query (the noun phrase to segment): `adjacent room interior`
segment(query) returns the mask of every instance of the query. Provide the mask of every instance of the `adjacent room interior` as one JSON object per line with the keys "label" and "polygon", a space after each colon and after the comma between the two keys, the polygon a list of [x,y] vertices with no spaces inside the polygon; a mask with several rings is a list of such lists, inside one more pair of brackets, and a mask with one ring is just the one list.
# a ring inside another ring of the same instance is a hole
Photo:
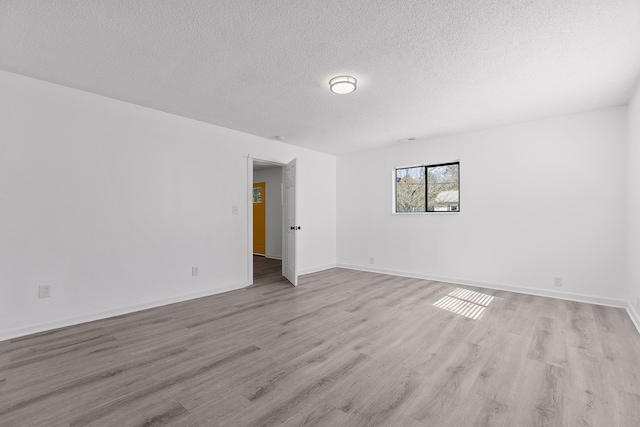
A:
{"label": "adjacent room interior", "polygon": [[577,2],[512,0],[375,2],[351,0],[307,2],[2,2],[0,10],[0,426],[267,425],[503,426],[640,425],[640,114],[640,2],[634,0]]}
{"label": "adjacent room interior", "polygon": [[276,164],[253,159],[253,183],[251,200],[253,213],[252,221],[253,237],[252,253],[253,261],[253,286],[263,285],[286,280],[282,274],[283,242],[283,206],[284,202],[283,187],[283,165]]}

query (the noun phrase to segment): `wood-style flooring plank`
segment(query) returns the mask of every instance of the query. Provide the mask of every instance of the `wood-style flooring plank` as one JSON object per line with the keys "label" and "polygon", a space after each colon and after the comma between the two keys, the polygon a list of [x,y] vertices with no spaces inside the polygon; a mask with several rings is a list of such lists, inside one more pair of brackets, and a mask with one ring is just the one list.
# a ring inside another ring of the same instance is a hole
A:
{"label": "wood-style flooring plank", "polygon": [[597,323],[593,311],[592,306],[575,302],[567,301],[566,303],[569,309],[567,312],[567,345],[571,347],[588,350],[588,351],[602,353],[602,349],[598,335]]}
{"label": "wood-style flooring plank", "polygon": [[563,426],[563,417],[565,393],[565,373],[564,368],[534,360],[526,359],[519,373],[509,385],[511,390],[511,397],[505,402],[510,418],[509,425],[518,426]]}
{"label": "wood-style flooring plank", "polygon": [[562,367],[566,364],[566,334],[562,322],[556,319],[545,317],[538,317],[529,349],[528,356],[530,359],[551,364]]}
{"label": "wood-style flooring plank", "polygon": [[470,394],[463,402],[459,410],[452,414],[448,427],[472,426],[479,427],[512,427],[513,425],[509,419],[508,409],[504,404],[486,397]]}
{"label": "wood-style flooring plank", "polygon": [[503,404],[511,399],[512,390],[504,385],[512,383],[519,373],[523,371],[528,352],[529,339],[516,334],[506,333],[501,341],[501,346],[487,346],[483,344],[478,344],[487,349],[488,355],[487,360],[478,375],[472,387],[473,395],[478,395]]}
{"label": "wood-style flooring plank", "polygon": [[584,348],[576,348],[567,346],[567,368],[565,372],[564,425],[590,426],[609,425],[610,417],[615,411],[614,401],[617,397],[614,390],[609,387],[604,368],[604,356],[598,352],[594,352]]}
{"label": "wood-style flooring plank", "polygon": [[488,356],[488,350],[476,344],[463,342],[452,353],[450,358],[429,379],[426,385],[407,405],[408,415],[428,426],[445,426],[449,424],[454,414],[460,410],[482,368],[486,363]]}

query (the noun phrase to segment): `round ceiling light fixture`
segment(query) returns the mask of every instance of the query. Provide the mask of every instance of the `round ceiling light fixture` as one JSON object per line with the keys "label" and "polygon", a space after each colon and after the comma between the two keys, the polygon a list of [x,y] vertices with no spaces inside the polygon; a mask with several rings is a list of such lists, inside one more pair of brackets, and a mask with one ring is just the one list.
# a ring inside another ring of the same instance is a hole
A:
{"label": "round ceiling light fixture", "polygon": [[357,81],[354,77],[348,76],[340,76],[332,78],[329,82],[330,89],[333,93],[340,94],[347,94],[351,93],[356,90],[357,86]]}

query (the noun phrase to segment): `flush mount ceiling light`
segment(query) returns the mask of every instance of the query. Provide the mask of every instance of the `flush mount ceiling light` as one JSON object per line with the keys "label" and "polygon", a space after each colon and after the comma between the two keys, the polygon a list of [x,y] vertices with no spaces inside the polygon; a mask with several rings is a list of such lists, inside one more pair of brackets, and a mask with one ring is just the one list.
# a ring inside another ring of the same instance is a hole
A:
{"label": "flush mount ceiling light", "polygon": [[340,94],[348,94],[356,90],[357,85],[357,81],[354,77],[348,76],[339,76],[333,78],[329,81],[330,89],[333,93]]}

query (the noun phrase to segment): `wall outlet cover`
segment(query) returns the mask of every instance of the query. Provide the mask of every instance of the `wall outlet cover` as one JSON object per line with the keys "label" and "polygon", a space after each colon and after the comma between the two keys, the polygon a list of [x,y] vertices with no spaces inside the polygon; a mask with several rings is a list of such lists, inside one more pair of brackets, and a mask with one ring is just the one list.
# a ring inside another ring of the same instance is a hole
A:
{"label": "wall outlet cover", "polygon": [[39,285],[38,292],[38,298],[49,298],[51,295],[51,290],[50,285]]}

